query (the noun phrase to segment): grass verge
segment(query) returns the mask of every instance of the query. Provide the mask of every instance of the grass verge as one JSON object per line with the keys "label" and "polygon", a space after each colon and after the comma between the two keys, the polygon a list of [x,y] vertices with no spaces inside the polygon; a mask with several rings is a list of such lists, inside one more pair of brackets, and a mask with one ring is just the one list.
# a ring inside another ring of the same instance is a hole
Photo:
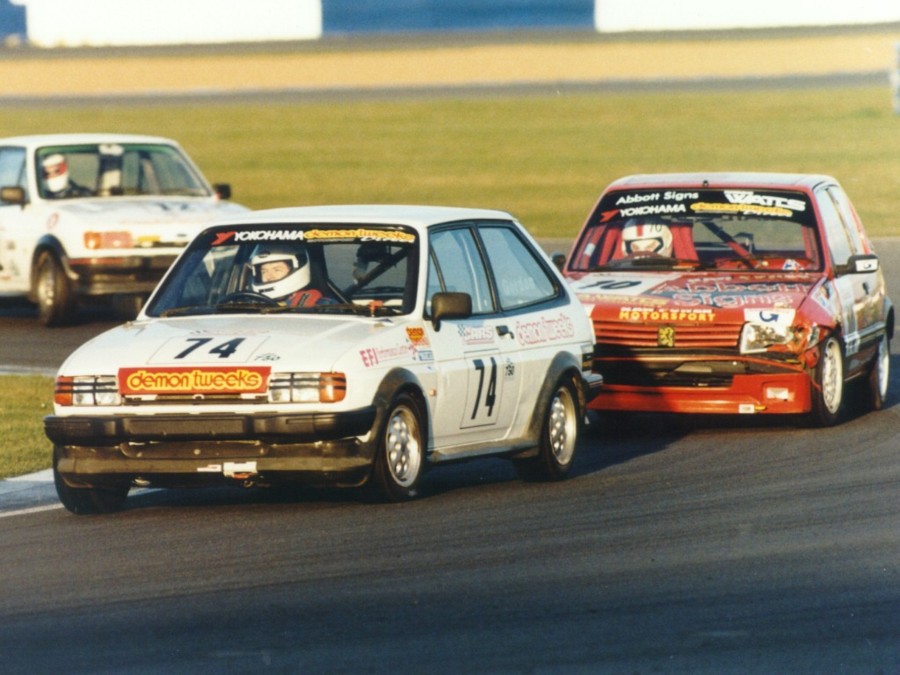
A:
{"label": "grass verge", "polygon": [[435,203],[499,208],[513,212],[537,237],[573,237],[602,188],[616,177],[635,172],[745,170],[827,173],[836,176],[849,192],[872,237],[900,234],[895,214],[900,210],[900,117],[892,112],[889,86],[805,89],[758,89],[743,91],[665,91],[640,93],[535,95],[418,99],[170,106],[165,104],[14,108],[0,109],[0,126],[7,134],[97,130],[159,134],[179,139],[211,180],[232,182],[236,200],[253,208],[322,203]]}
{"label": "grass verge", "polygon": [[51,445],[43,431],[43,416],[52,413],[53,379],[42,376],[29,376],[10,375],[2,377],[3,386],[0,390],[0,471],[0,479],[49,468],[51,461]]}
{"label": "grass verge", "polygon": [[[604,185],[619,176],[635,172],[745,170],[829,173],[838,178],[849,192],[871,236],[900,236],[900,116],[892,112],[889,87],[878,87],[557,95],[553,96],[488,96],[459,99],[200,105],[17,107],[0,109],[0,126],[6,135],[71,131],[146,132],[178,139],[213,181],[231,181],[237,200],[253,208],[326,203],[435,203],[499,208],[513,212],[536,237],[573,238]],[[44,438],[41,421],[50,408],[53,383],[44,377],[8,377],[0,398],[0,478],[49,467],[49,442]]]}

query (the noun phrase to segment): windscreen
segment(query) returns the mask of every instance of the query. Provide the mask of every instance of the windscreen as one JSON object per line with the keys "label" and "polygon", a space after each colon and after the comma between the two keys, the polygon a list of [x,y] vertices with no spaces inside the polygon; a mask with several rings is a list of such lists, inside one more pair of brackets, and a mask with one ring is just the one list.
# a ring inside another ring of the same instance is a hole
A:
{"label": "windscreen", "polygon": [[165,144],[145,144],[109,143],[105,144],[86,144],[42,147],[35,153],[39,190],[44,199],[152,195],[210,196],[212,191],[177,147]]}
{"label": "windscreen", "polygon": [[149,316],[170,316],[227,313],[284,313],[291,312],[350,313],[376,316],[409,313],[415,304],[418,263],[417,236],[414,231],[402,227],[353,225],[272,224],[239,228],[211,228],[200,234],[179,259],[146,309]]}
{"label": "windscreen", "polygon": [[822,260],[812,205],[804,193],[794,191],[730,189],[673,189],[614,191],[605,195],[592,215],[578,242],[569,266],[572,271],[589,271],[620,268],[669,269],[673,268],[736,269],[759,271],[784,271],[821,270]]}

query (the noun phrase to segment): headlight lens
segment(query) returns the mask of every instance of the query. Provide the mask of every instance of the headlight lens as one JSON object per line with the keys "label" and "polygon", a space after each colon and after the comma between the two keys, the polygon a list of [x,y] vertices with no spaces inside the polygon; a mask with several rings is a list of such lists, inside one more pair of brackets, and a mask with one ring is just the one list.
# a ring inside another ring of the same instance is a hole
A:
{"label": "headlight lens", "polygon": [[116,376],[79,376],[71,377],[61,376],[56,379],[54,398],[55,403],[65,406],[116,406],[121,404],[121,398],[118,391]]}
{"label": "headlight lens", "polygon": [[796,313],[794,309],[777,308],[779,309],[744,309],[744,315],[745,323],[742,328],[740,339],[740,350],[742,354],[762,352],[775,345],[787,345],[795,339],[795,330],[793,326]]}
{"label": "headlight lens", "polygon": [[743,327],[740,340],[740,353],[751,353],[762,352],[774,345],[787,344],[793,339],[793,332],[789,326],[785,326],[751,323],[746,323]]}
{"label": "headlight lens", "polygon": [[134,244],[131,233],[126,231],[108,232],[98,232],[88,231],[83,234],[85,247],[90,250],[105,249],[132,248]]}
{"label": "headlight lens", "polygon": [[269,401],[274,403],[295,402],[306,402],[310,403],[327,402],[338,402],[344,399],[346,392],[346,376],[342,373],[304,373],[272,373],[269,382]]}

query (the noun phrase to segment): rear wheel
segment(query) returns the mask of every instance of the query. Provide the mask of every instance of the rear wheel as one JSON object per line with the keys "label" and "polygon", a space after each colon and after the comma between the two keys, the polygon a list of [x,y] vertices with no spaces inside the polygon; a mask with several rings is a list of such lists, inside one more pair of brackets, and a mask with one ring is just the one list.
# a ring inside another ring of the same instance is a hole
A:
{"label": "rear wheel", "polygon": [[404,501],[417,496],[420,479],[424,468],[425,456],[425,437],[421,407],[416,399],[407,393],[401,393],[393,400],[385,425],[381,432],[374,470],[374,482],[382,497],[394,502]]}
{"label": "rear wheel", "polygon": [[39,319],[47,327],[64,325],[71,320],[73,313],[73,295],[70,283],[58,259],[52,254],[48,252],[43,252],[38,259],[35,275],[34,295],[38,308]]}
{"label": "rear wheel", "polygon": [[540,481],[556,481],[564,479],[568,474],[573,464],[578,438],[582,427],[583,413],[573,382],[567,378],[559,381],[556,386],[544,413],[537,456],[515,462],[516,469],[522,479]]}
{"label": "rear wheel", "polygon": [[833,426],[840,418],[844,400],[844,362],[842,350],[839,340],[832,335],[823,343],[819,360],[815,370],[812,394],[812,401],[811,422],[817,426]]}
{"label": "rear wheel", "polygon": [[55,486],[60,501],[67,510],[78,515],[87,515],[113,512],[119,510],[127,497],[131,485],[124,481],[96,486],[75,488],[68,485],[58,471],[58,464],[62,450],[57,446],[54,450],[53,473]]}
{"label": "rear wheel", "polygon": [[867,379],[867,390],[868,394],[867,403],[870,410],[879,410],[883,408],[887,395],[890,373],[890,345],[887,333],[884,333],[879,343],[877,353]]}

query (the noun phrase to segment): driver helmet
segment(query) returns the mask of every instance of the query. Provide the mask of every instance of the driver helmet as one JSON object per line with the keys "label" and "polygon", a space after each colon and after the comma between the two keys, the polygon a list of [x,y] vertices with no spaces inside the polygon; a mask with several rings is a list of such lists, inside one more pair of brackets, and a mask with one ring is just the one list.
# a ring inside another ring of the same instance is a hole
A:
{"label": "driver helmet", "polygon": [[250,261],[252,272],[251,287],[253,291],[274,299],[284,298],[308,286],[311,280],[311,275],[308,255],[304,248],[273,244],[264,244],[257,247]]}
{"label": "driver helmet", "polygon": [[672,256],[673,238],[670,228],[664,222],[657,220],[647,221],[636,219],[631,219],[625,223],[622,232],[622,250],[625,255],[649,255]]}
{"label": "driver helmet", "polygon": [[52,193],[58,193],[64,191],[69,185],[69,177],[67,163],[65,156],[60,153],[54,153],[44,158],[41,163],[44,179],[48,190]]}

